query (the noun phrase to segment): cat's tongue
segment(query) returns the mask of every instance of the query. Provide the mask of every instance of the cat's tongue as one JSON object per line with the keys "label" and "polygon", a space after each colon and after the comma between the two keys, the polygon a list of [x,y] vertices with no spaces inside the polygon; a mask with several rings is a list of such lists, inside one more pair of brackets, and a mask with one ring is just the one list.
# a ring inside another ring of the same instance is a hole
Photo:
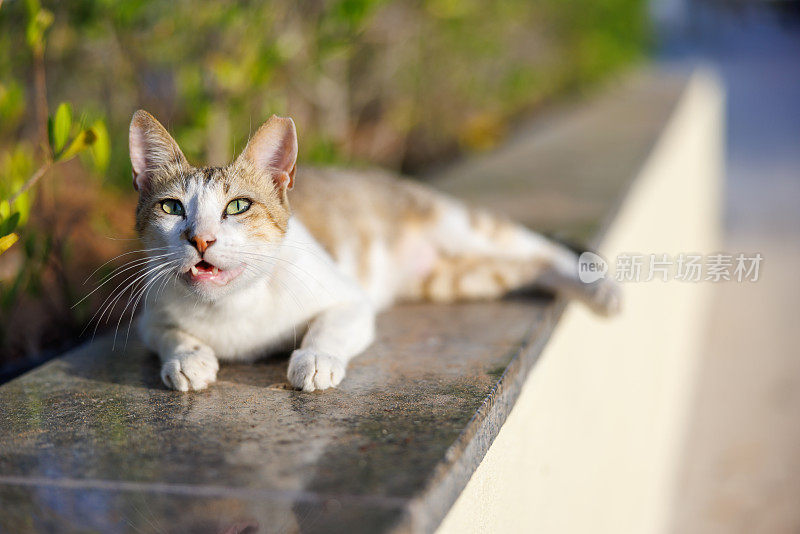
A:
{"label": "cat's tongue", "polygon": [[190,271],[192,279],[197,280],[212,280],[219,277],[219,269],[205,261],[202,261],[191,267]]}
{"label": "cat's tongue", "polygon": [[232,269],[220,269],[214,265],[205,261],[201,261],[192,267],[185,275],[190,283],[197,285],[204,285],[210,283],[217,285],[224,285],[236,277],[243,272],[243,267],[240,266]]}

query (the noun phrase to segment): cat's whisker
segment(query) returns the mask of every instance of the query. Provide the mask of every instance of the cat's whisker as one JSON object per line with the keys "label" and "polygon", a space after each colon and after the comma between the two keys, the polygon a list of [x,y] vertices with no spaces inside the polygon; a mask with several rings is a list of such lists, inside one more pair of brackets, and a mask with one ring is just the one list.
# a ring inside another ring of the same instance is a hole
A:
{"label": "cat's whisker", "polygon": [[[318,287],[330,295],[330,291],[314,276],[305,269],[286,259],[262,254],[247,252],[240,252],[241,255],[247,256],[253,259],[262,259],[280,261],[284,263],[288,266],[294,267],[310,278]],[[305,283],[302,278],[295,273],[289,273],[292,274],[303,284],[309,292],[309,294],[314,294]]]}
{"label": "cat's whisker", "polygon": [[[258,256],[251,256],[250,260],[267,266],[273,269],[277,266],[277,261],[282,260],[281,258]],[[284,271],[289,275],[294,277],[304,288],[313,299],[318,299],[317,295],[305,282],[305,280],[296,273],[288,270]],[[314,279],[319,287],[327,292],[327,290],[321,283]],[[261,274],[273,274],[273,273],[265,271]],[[247,257],[248,253],[242,253]]]}
{"label": "cat's whisker", "polygon": [[108,236],[100,236],[100,237],[111,240],[120,241],[140,241],[140,238],[120,238]]}
{"label": "cat's whisker", "polygon": [[[170,276],[168,275],[164,277],[164,281],[157,292],[155,296],[155,300],[159,300],[162,293],[170,281]],[[177,281],[177,276],[181,275],[179,274],[181,273],[177,272],[175,274],[175,278]]]}
{"label": "cat's whisker", "polygon": [[[116,306],[116,303],[127,290],[128,288],[142,277],[140,270],[132,273],[119,283],[109,294],[104,300],[87,323],[81,333],[81,335],[90,327],[92,323],[96,321],[92,339],[96,335],[97,329],[102,322],[105,312]],[[125,287],[120,291],[123,286]]]}
{"label": "cat's whisker", "polygon": [[263,244],[241,244],[236,246],[237,250],[245,252],[243,249],[250,249],[246,251],[252,253],[252,249],[256,249],[255,253],[264,254],[280,254],[281,248],[290,248],[299,250],[310,255],[324,263],[331,264],[331,258],[324,253],[309,247],[300,246],[283,241],[273,247],[269,247],[273,250],[266,250]]}
{"label": "cat's whisker", "polygon": [[[290,243],[285,240],[275,246],[276,252],[277,252],[282,248],[293,248],[310,254],[316,258],[326,263],[331,263],[331,258],[318,250],[318,247],[314,247],[311,243]],[[264,249],[264,245],[259,243],[257,244],[241,244],[236,246],[239,248],[256,248],[262,250]]]}
{"label": "cat's whisker", "polygon": [[[85,332],[88,327],[94,322],[96,317],[102,312],[109,301],[114,298],[119,288],[140,274],[138,270],[136,272],[129,274],[125,279],[118,283],[116,287],[111,291],[101,304],[87,323],[83,330],[82,329],[81,336]],[[95,332],[96,334],[96,327]]]}
{"label": "cat's whisker", "polygon": [[[314,300],[316,304],[320,304],[320,297],[319,293],[314,291],[306,282],[306,281],[299,273],[295,272],[290,269],[287,269],[282,272],[291,277],[299,283],[308,295],[308,296]],[[282,259],[279,258],[250,258],[250,260],[269,267],[273,269],[277,267],[277,263],[273,263]],[[311,277],[317,288],[323,292],[329,297],[333,297],[333,295],[328,287],[327,287],[315,278]],[[271,275],[275,273],[265,271],[263,274],[267,275]],[[303,270],[304,274],[308,274],[307,272]]]}
{"label": "cat's whisker", "polygon": [[[178,260],[175,260],[171,263],[162,265],[157,268],[150,271],[135,281],[134,285],[131,289],[130,295],[125,307],[120,314],[116,327],[115,326],[114,342],[111,349],[115,349],[116,343],[116,339],[118,331],[126,311],[131,304],[135,300],[134,306],[131,310],[131,321],[138,301],[145,289],[164,272],[169,272]],[[121,292],[120,296],[127,292],[127,289]]]}
{"label": "cat's whisker", "polygon": [[[135,286],[131,288],[131,294],[128,301],[128,306],[135,296],[136,292],[140,287],[148,282],[151,277],[158,275],[161,271],[170,269],[182,260],[171,260],[150,269],[137,279]],[[123,308],[123,315],[125,311]]]}
{"label": "cat's whisker", "polygon": [[[258,272],[263,275],[268,275],[271,273],[263,268],[264,267],[252,264],[246,264]],[[278,278],[271,278],[271,280],[277,283],[282,285],[292,296],[296,298],[296,296],[289,288],[286,283]],[[298,299],[296,302],[300,310],[304,310],[305,308]],[[313,293],[310,293],[311,296],[314,296]],[[269,266],[274,267],[274,264]]]}
{"label": "cat's whisker", "polygon": [[[144,296],[145,303],[150,291],[159,280],[160,277],[166,273],[168,274],[171,270],[172,265],[164,265],[162,269],[156,272],[152,276],[141,289],[131,310],[124,346],[127,347],[131,327],[137,306]],[[115,330],[113,350],[116,342],[116,338],[120,324],[124,316],[125,310],[123,310]]]}
{"label": "cat's whisker", "polygon": [[[96,322],[93,336],[95,335],[99,325],[103,323],[104,316],[108,313],[110,317],[119,300],[127,293],[130,288],[134,292],[142,280],[146,279],[147,275],[156,269],[160,269],[162,266],[157,266],[152,268],[145,272],[141,273],[136,273],[133,277],[129,277],[128,280],[132,280],[126,286],[116,293],[116,296],[101,310],[102,312]],[[130,303],[130,299],[129,297],[128,303]],[[124,308],[122,314],[124,314]]]}
{"label": "cat's whisker", "polygon": [[91,273],[83,283],[84,285],[99,271],[104,267],[115,260],[121,257],[127,256],[132,254],[143,253],[151,252],[161,250],[167,250],[172,247],[154,247],[156,248],[144,249],[139,249],[126,252],[118,255],[110,259],[101,265]]}
{"label": "cat's whisker", "polygon": [[[138,267],[162,258],[160,256],[155,258],[142,258],[141,261],[137,260],[134,260],[133,264],[129,265],[123,269],[120,270],[106,279],[71,307],[74,308],[83,302],[93,294],[95,293],[113,279],[125,272],[129,271]],[[167,258],[169,255],[165,255]]]}
{"label": "cat's whisker", "polygon": [[117,268],[98,283],[104,283],[120,274],[124,271],[130,270],[134,268],[140,268],[142,267],[147,268],[148,265],[166,261],[175,255],[174,253],[138,259],[126,263]]}
{"label": "cat's whisker", "polygon": [[[129,260],[116,267],[109,273],[105,275],[100,279],[102,280],[107,278],[114,274],[117,271],[129,265],[140,262],[147,261],[151,261],[162,258],[171,256],[177,253],[173,252],[168,252],[163,254],[151,255],[146,255],[146,256]],[[88,282],[90,278],[85,281]]]}
{"label": "cat's whisker", "polygon": [[[151,289],[156,286],[158,281],[160,277],[164,276],[164,279],[168,279],[170,274],[170,270],[165,270],[158,273],[154,278],[153,282],[147,290],[143,297],[144,300],[143,307],[146,311],[147,300],[149,296]],[[127,348],[131,328],[136,309],[139,303],[138,299],[131,312],[125,340],[124,348]],[[140,299],[142,298],[140,295]]]}
{"label": "cat's whisker", "polygon": [[[164,282],[160,286],[156,291],[155,298],[159,298],[160,291],[163,289],[164,285],[169,279],[169,277],[172,273],[172,269],[167,269],[158,273],[156,277],[157,279],[163,277]],[[147,304],[149,297],[149,289],[147,295],[145,295],[143,305],[143,310],[146,310]]]}
{"label": "cat's whisker", "polygon": [[[121,297],[133,286],[148,275],[163,266],[163,264],[149,269],[143,273],[135,273],[127,278],[121,283],[117,287],[106,300],[106,302],[116,293],[116,297],[106,304],[105,302],[101,309],[95,314],[100,313],[99,317],[96,321],[93,334],[93,338],[95,337],[99,326],[103,321],[105,314],[112,311]],[[177,265],[181,260],[171,260],[168,265]],[[121,291],[117,291],[122,285],[129,281],[130,281]]]}
{"label": "cat's whisker", "polygon": [[[116,347],[116,341],[119,328],[127,310],[137,295],[140,287],[145,288],[151,279],[152,278],[144,277],[135,286],[131,288],[129,297],[125,306],[120,314],[116,325],[114,329],[114,333],[112,347],[112,352]],[[131,309],[131,313],[133,313],[133,309]]]}

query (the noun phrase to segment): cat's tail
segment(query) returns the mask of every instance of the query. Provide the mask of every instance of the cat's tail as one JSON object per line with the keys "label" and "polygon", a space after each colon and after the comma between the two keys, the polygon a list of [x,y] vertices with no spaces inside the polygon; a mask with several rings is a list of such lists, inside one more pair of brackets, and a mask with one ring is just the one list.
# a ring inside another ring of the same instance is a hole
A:
{"label": "cat's tail", "polygon": [[509,220],[482,211],[469,208],[456,201],[440,197],[436,222],[431,228],[431,235],[437,254],[433,267],[418,283],[417,291],[419,297],[438,302],[498,298],[512,291],[536,285],[582,302],[601,315],[608,316],[616,314],[620,309],[621,297],[618,285],[613,280],[603,279],[590,283],[583,283],[578,276],[578,256],[568,248]]}

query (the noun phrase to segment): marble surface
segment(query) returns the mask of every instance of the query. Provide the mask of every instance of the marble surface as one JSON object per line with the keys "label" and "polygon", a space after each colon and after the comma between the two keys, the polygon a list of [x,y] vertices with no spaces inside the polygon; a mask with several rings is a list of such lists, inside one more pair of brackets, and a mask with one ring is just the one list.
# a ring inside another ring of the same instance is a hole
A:
{"label": "marble surface", "polygon": [[180,394],[166,389],[160,384],[158,359],[135,342],[112,351],[112,337],[104,337],[0,388],[0,405],[5,409],[0,425],[0,500],[6,513],[0,514],[0,527],[14,533],[21,524],[36,530],[93,528],[102,532],[148,527],[147,519],[157,518],[167,531],[200,528],[209,532],[231,523],[259,523],[259,532],[302,530],[358,529],[367,531],[399,520],[407,503],[423,485],[497,383],[497,379],[529,339],[546,306],[534,297],[513,302],[436,306],[414,305],[398,307],[381,316],[378,341],[352,364],[341,388],[312,394],[291,390],[285,380],[287,357],[277,356],[252,365],[222,365],[217,385],[202,393]]}

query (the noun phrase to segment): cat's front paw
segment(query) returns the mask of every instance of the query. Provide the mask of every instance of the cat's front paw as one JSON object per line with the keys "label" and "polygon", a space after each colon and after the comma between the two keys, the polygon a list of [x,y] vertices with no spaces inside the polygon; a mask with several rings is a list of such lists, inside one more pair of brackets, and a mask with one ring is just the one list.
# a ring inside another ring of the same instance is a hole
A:
{"label": "cat's front paw", "polygon": [[289,362],[288,371],[288,378],[293,387],[309,392],[316,390],[322,390],[337,386],[345,376],[345,365],[340,358],[308,349],[298,349],[293,352]]}
{"label": "cat's front paw", "polygon": [[162,366],[161,377],[165,385],[178,391],[203,390],[216,381],[217,374],[219,367],[217,360],[211,349],[200,349],[183,354],[177,354],[165,361]]}

